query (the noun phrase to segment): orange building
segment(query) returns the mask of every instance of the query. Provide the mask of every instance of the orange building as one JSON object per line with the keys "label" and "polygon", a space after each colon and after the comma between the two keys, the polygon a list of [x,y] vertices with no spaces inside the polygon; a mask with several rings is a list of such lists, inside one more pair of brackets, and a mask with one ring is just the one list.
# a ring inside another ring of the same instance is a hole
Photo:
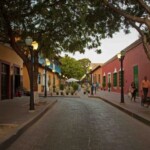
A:
{"label": "orange building", "polygon": [[91,82],[94,83],[98,83],[100,88],[102,85],[102,67],[101,69],[102,64],[96,64],[92,63],[91,65],[92,69],[90,72],[91,78]]}
{"label": "orange building", "polygon": [[17,95],[17,91],[21,88],[22,88],[22,84],[23,66],[23,62],[22,60],[16,53],[9,45],[0,44],[0,100],[8,99],[12,98]]}

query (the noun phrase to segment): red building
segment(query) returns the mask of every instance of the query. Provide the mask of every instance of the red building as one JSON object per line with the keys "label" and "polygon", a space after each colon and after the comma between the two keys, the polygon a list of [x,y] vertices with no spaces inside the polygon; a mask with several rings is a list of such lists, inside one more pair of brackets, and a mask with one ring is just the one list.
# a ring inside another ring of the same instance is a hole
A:
{"label": "red building", "polygon": [[[128,93],[128,90],[132,81],[134,81],[135,82],[138,89],[138,94],[140,94],[141,86],[141,81],[143,80],[144,76],[147,76],[150,81],[150,59],[149,61],[144,51],[144,49],[141,40],[138,40],[136,41],[126,48],[124,49],[126,52],[125,57],[123,63],[124,82],[124,93]],[[120,62],[116,55],[111,59],[105,63],[103,65],[101,69],[102,69],[102,78],[103,82],[102,85],[103,89],[104,89],[116,92],[120,92],[120,70],[121,70],[120,66]],[[149,97],[150,95],[150,88],[149,90]]]}

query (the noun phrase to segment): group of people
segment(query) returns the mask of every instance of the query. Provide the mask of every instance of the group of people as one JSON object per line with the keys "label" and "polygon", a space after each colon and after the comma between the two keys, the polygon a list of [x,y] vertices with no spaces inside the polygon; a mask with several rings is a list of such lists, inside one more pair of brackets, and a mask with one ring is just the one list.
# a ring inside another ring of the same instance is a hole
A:
{"label": "group of people", "polygon": [[[150,82],[147,78],[147,76],[145,76],[141,83],[141,94],[142,96],[144,101],[146,101],[148,94],[148,90],[150,87]],[[136,95],[137,91],[138,91],[136,86],[134,82],[132,82],[130,88],[129,87],[129,91],[131,94],[131,101],[133,98],[134,102],[136,99]]]}
{"label": "group of people", "polygon": [[91,86],[91,92],[93,96],[94,92],[96,94],[97,89],[99,88],[99,84],[97,83],[93,83]]}

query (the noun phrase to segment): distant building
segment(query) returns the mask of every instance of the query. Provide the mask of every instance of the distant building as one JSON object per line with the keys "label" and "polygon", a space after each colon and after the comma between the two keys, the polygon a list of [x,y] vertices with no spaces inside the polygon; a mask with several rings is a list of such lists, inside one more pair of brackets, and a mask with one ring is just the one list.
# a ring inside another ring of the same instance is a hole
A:
{"label": "distant building", "polygon": [[[48,93],[53,92],[57,89],[59,88],[60,82],[60,78],[61,72],[60,65],[56,63],[58,62],[53,63],[51,62],[50,66],[45,67],[47,68],[46,75],[46,88]],[[39,61],[38,76],[37,84],[38,82],[38,93],[43,93],[45,90],[45,72],[44,59],[41,59],[40,57]],[[30,91],[30,83],[28,74],[26,66],[24,66],[23,69],[24,78],[23,79],[23,83],[24,89],[27,89],[25,90]]]}
{"label": "distant building", "polygon": [[[93,66],[91,72],[90,70],[91,82],[93,83],[97,83],[99,86],[100,88],[102,85],[102,69],[101,68],[102,64],[98,64],[95,66],[96,65]],[[91,66],[92,66],[92,65],[91,64]]]}

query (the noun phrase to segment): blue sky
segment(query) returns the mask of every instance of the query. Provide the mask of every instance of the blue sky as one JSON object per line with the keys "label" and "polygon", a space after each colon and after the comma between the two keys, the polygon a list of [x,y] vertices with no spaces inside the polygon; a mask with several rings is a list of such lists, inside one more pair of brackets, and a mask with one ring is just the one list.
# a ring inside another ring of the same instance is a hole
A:
{"label": "blue sky", "polygon": [[105,62],[117,54],[117,53],[125,48],[138,39],[139,35],[137,31],[133,29],[131,29],[131,33],[126,35],[123,31],[121,31],[118,33],[114,34],[113,38],[109,38],[105,39],[104,38],[101,42],[100,50],[101,48],[102,52],[101,54],[97,54],[94,50],[88,50],[88,48],[84,54],[79,54],[81,53],[77,52],[73,55],[74,54],[69,54],[67,53],[69,56],[74,58],[78,60],[79,59],[85,58],[89,58],[90,59],[92,63],[103,63]]}

